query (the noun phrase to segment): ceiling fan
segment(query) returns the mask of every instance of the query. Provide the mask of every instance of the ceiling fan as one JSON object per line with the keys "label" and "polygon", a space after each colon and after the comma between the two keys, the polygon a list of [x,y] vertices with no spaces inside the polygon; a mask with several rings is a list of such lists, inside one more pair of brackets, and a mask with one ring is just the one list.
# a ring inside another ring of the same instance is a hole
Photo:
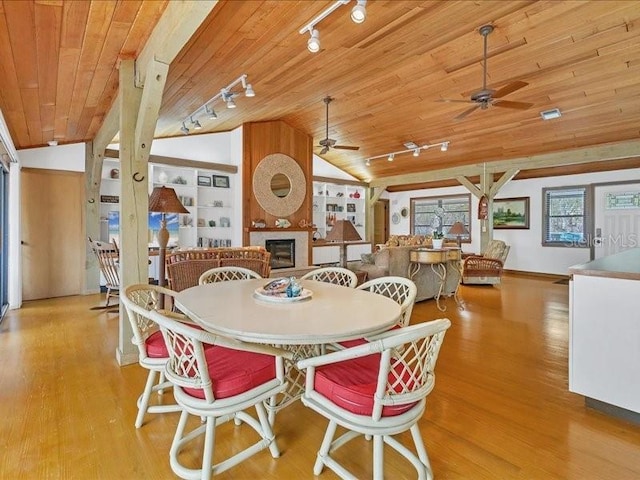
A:
{"label": "ceiling fan", "polygon": [[334,99],[328,96],[322,99],[326,106],[326,131],[325,138],[319,142],[319,146],[323,147],[319,154],[321,155],[325,154],[332,148],[336,149],[351,150],[359,150],[360,146],[354,146],[336,145],[336,140],[329,138],[329,103]]}
{"label": "ceiling fan", "polygon": [[528,83],[521,81],[514,81],[497,90],[487,89],[487,37],[495,28],[491,25],[485,25],[479,28],[479,33],[483,36],[484,40],[483,69],[483,84],[482,89],[472,94],[469,100],[441,99],[437,101],[444,102],[471,103],[476,104],[455,117],[455,120],[460,120],[479,108],[483,110],[488,108],[490,105],[499,107],[523,110],[527,109],[534,104],[530,103],[502,100],[503,97],[528,85]]}

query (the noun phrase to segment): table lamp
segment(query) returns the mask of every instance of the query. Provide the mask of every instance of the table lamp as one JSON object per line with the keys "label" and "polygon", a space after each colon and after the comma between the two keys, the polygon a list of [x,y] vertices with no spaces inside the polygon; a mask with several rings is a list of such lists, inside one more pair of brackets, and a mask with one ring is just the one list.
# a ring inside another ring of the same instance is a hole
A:
{"label": "table lamp", "polygon": [[448,234],[456,236],[457,240],[458,247],[461,248],[461,237],[462,235],[466,235],[469,233],[468,231],[462,222],[456,221],[450,228],[448,232]]}
{"label": "table lamp", "polygon": [[346,242],[358,241],[363,240],[353,225],[351,221],[345,220],[337,220],[332,228],[325,237],[326,242],[343,242],[340,246],[340,263],[343,268],[347,268]]}
{"label": "table lamp", "polygon": [[162,186],[160,187],[155,187],[149,198],[149,211],[162,214],[161,219],[160,228],[157,234],[159,249],[159,286],[165,286],[165,263],[166,249],[169,238],[169,232],[166,227],[166,213],[190,213],[182,204],[178,198],[174,189]]}

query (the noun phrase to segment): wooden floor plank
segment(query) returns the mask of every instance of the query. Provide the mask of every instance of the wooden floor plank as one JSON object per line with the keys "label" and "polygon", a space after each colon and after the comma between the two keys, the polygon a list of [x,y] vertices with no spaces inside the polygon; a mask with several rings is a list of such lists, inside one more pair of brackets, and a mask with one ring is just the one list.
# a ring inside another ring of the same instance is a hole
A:
{"label": "wooden floor plank", "polygon": [[[458,309],[452,299],[446,299],[447,311],[441,314],[432,300],[418,303],[413,311],[412,324],[445,316],[452,320],[438,361],[436,386],[428,401],[427,411],[420,423],[436,478],[481,480],[592,479],[630,480],[640,478],[640,427],[585,407],[583,398],[568,391],[568,286],[554,284],[552,279],[508,275],[500,286],[467,286],[460,289],[465,309]],[[173,478],[167,457],[178,414],[150,415],[142,428],[135,430],[136,401],[146,378],[146,371],[136,365],[119,368],[115,360],[117,341],[117,315],[89,308],[104,302],[99,295],[26,302],[23,309],[9,312],[0,327],[2,366],[0,370],[0,478],[121,479]],[[327,421],[297,403],[278,414],[275,429],[282,456],[273,460],[266,451],[220,475],[221,479],[258,479],[313,478],[312,467]],[[336,455],[362,479],[371,475],[371,443],[357,438]],[[218,435],[220,454],[232,452],[254,439],[254,434],[229,422],[220,428]],[[388,479],[416,478],[412,467],[390,449],[385,450]],[[319,478],[332,479],[337,477],[326,469]],[[196,452],[184,456],[197,462]]]}

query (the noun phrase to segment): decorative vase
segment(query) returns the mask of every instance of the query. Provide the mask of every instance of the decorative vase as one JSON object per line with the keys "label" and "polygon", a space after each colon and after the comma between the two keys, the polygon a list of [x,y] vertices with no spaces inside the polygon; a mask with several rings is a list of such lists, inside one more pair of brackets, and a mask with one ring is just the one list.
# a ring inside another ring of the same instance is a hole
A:
{"label": "decorative vase", "polygon": [[158,176],[158,179],[159,183],[164,184],[166,184],[168,181],[168,175],[165,171],[161,171]]}
{"label": "decorative vase", "polygon": [[442,249],[443,245],[444,239],[434,239],[436,238],[432,239],[432,243],[433,249]]}

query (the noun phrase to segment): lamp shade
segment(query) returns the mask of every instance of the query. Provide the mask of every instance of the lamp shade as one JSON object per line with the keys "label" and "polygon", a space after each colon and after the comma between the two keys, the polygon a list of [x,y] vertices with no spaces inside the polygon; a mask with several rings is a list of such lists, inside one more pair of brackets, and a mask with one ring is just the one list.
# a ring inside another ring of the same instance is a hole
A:
{"label": "lamp shade", "polygon": [[363,240],[353,225],[351,221],[345,220],[339,220],[335,222],[333,227],[326,236],[325,241],[338,241],[342,242],[357,241]]}
{"label": "lamp shade", "polygon": [[448,234],[457,236],[466,235],[469,233],[464,224],[458,221],[453,224],[450,228],[448,232]]}
{"label": "lamp shade", "polygon": [[149,198],[149,212],[170,213],[190,213],[182,204],[178,198],[174,189],[163,186],[159,187],[155,187]]}

